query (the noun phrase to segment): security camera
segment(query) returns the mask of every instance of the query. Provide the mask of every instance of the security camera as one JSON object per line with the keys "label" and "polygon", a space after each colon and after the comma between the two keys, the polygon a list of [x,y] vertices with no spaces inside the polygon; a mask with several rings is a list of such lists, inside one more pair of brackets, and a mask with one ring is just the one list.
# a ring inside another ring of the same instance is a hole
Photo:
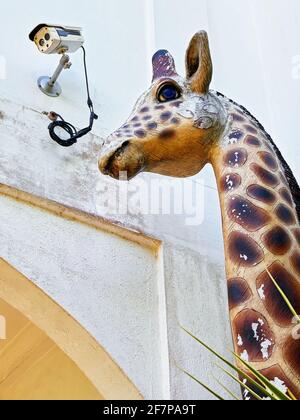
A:
{"label": "security camera", "polygon": [[73,53],[77,51],[84,43],[84,39],[82,35],[82,28],[76,27],[57,25],[53,25],[41,23],[29,35],[30,40],[35,43],[39,50],[41,52],[45,54],[58,54]]}
{"label": "security camera", "polygon": [[65,53],[75,53],[78,49],[83,48],[84,40],[82,33],[82,28],[76,27],[57,25],[53,25],[42,23],[34,28],[29,35],[30,40],[35,43],[39,51],[45,54],[58,54],[62,55],[60,62],[52,77],[43,76],[39,78],[38,85],[41,91],[47,95],[53,97],[57,97],[61,95],[62,90],[57,80],[64,69],[69,69],[71,66],[70,57]]}
{"label": "security camera", "polygon": [[72,65],[68,53],[74,53],[81,48],[83,52],[83,58],[87,95],[87,103],[90,113],[89,125],[81,130],[77,130],[74,125],[66,121],[58,114],[54,112],[46,113],[52,122],[48,127],[50,136],[58,145],[65,147],[69,147],[75,144],[77,140],[88,134],[92,130],[94,122],[98,119],[98,115],[94,111],[94,106],[90,94],[86,56],[86,51],[83,45],[84,41],[82,34],[82,28],[66,26],[45,24],[41,23],[29,35],[30,40],[35,43],[39,50],[44,54],[61,54],[59,63],[55,71],[51,77],[47,76],[38,77],[38,88],[45,94],[51,97],[59,97],[62,92],[61,86],[57,81],[64,69],[69,69]]}

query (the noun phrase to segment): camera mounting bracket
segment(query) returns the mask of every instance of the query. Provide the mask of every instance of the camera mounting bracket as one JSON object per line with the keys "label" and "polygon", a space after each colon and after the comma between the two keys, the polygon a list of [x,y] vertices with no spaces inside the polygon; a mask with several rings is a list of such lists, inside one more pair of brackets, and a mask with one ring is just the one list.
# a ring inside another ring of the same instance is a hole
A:
{"label": "camera mounting bracket", "polygon": [[53,97],[58,97],[62,94],[62,89],[60,85],[57,80],[64,69],[69,69],[73,65],[70,61],[70,57],[64,53],[63,54],[60,60],[59,64],[52,77],[44,76],[43,76],[38,79],[38,86],[41,91],[48,96]]}

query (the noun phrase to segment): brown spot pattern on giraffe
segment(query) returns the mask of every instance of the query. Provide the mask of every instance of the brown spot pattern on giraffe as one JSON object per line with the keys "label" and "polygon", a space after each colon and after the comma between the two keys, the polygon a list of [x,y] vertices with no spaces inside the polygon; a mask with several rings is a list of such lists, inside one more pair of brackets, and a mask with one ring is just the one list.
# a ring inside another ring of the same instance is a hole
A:
{"label": "brown spot pattern on giraffe", "polygon": [[245,140],[245,142],[248,146],[259,147],[262,145],[261,141],[256,137],[252,135],[248,135]]}
{"label": "brown spot pattern on giraffe", "polygon": [[241,278],[233,278],[228,281],[228,290],[229,304],[230,310],[234,309],[234,308],[239,306],[246,302],[253,296],[250,288],[245,280]]}
{"label": "brown spot pattern on giraffe", "polygon": [[300,340],[296,340],[292,337],[290,337],[285,345],[284,350],[283,349],[284,358],[291,368],[292,372],[298,376],[300,379]]}
{"label": "brown spot pattern on giraffe", "polygon": [[296,251],[295,251],[292,256],[291,258],[291,262],[294,269],[300,277],[300,253]]}
{"label": "brown spot pattern on giraffe", "polygon": [[163,113],[162,113],[160,117],[161,121],[165,122],[169,120],[172,116],[172,113],[168,111],[167,111]]}
{"label": "brown spot pattern on giraffe", "polygon": [[285,224],[288,225],[292,225],[296,223],[296,219],[294,215],[290,209],[286,206],[284,204],[280,204],[275,210],[275,213],[279,220]]}
{"label": "brown spot pattern on giraffe", "polygon": [[278,168],[278,164],[275,158],[271,153],[267,152],[259,152],[258,155],[259,157],[262,161],[269,169],[273,171],[277,171],[279,167]]}
{"label": "brown spot pattern on giraffe", "polygon": [[[275,385],[277,383],[287,388],[296,398],[296,399],[300,399],[300,392],[298,388],[290,381],[282,369],[279,365],[274,365],[269,368],[259,371],[260,375],[261,374]],[[248,381],[244,383],[261,398],[266,398],[266,393],[263,392],[257,387]],[[243,395],[247,400],[252,401],[256,401],[258,400],[247,391],[245,391]],[[249,375],[252,379],[257,380],[251,373]],[[241,378],[242,382],[244,379],[242,376]],[[280,390],[283,391],[283,388],[280,387]]]}
{"label": "brown spot pattern on giraffe", "polygon": [[254,232],[262,228],[268,224],[271,220],[269,214],[264,210],[256,206],[241,196],[235,196],[230,197],[228,205],[228,215],[231,220],[237,223],[250,232]]}
{"label": "brown spot pattern on giraffe", "polygon": [[179,108],[180,106],[183,102],[184,101],[177,101],[170,103],[170,106],[175,108]]}
{"label": "brown spot pattern on giraffe", "polygon": [[161,131],[159,135],[159,138],[163,140],[167,140],[175,137],[176,135],[176,131],[172,129],[166,129],[162,131]]}
{"label": "brown spot pattern on giraffe", "polygon": [[146,131],[142,130],[138,130],[134,132],[134,135],[139,138],[145,138],[147,134],[146,135]]}
{"label": "brown spot pattern on giraffe", "polygon": [[251,165],[251,169],[260,180],[266,185],[271,187],[275,187],[278,186],[279,182],[279,179],[272,173],[265,169],[259,165],[254,163],[254,164]]}
{"label": "brown spot pattern on giraffe", "polygon": [[230,192],[238,188],[241,184],[242,180],[240,175],[236,174],[225,174],[221,179],[221,191],[224,192]]}
{"label": "brown spot pattern on giraffe", "polygon": [[268,368],[260,371],[261,374],[270,381],[275,382],[276,378],[283,383],[286,388],[298,399],[300,399],[300,391],[288,378],[282,369],[279,365],[275,365]]}
{"label": "brown spot pattern on giraffe", "polygon": [[[263,290],[264,294],[263,301],[267,310],[274,321],[277,324],[282,327],[290,327],[293,316],[290,309],[276,287],[267,271],[264,271],[257,279],[256,285],[258,290]],[[297,313],[300,313],[300,284],[294,276],[286,270],[282,264],[277,261],[268,268],[271,275],[276,281],[287,297],[295,309]]]}
{"label": "brown spot pattern on giraffe", "polygon": [[263,236],[263,241],[268,250],[272,253],[277,256],[281,256],[286,254],[291,248],[292,244],[292,241],[290,236],[288,232],[283,228],[279,226],[275,226],[268,232]]}
{"label": "brown spot pattern on giraffe", "polygon": [[248,132],[255,135],[256,133],[257,135],[257,129],[251,125],[245,125],[245,127],[244,127],[246,130]]}
{"label": "brown spot pattern on giraffe", "polygon": [[247,192],[248,196],[252,198],[262,202],[266,204],[273,205],[276,201],[276,195],[270,190],[264,187],[257,184],[252,184],[254,185],[249,186],[247,190]]}
{"label": "brown spot pattern on giraffe", "polygon": [[244,122],[245,120],[245,119],[242,115],[233,113],[232,115],[231,113],[231,116],[234,122]]}
{"label": "brown spot pattern on giraffe", "polygon": [[241,148],[239,149],[234,149],[230,151],[225,155],[224,160],[225,165],[234,168],[236,168],[244,166],[247,161],[248,157],[247,151],[245,149]]}
{"label": "brown spot pattern on giraffe", "polygon": [[262,362],[268,360],[272,356],[275,343],[274,335],[267,321],[262,314],[253,310],[246,309],[239,313],[233,321],[233,326],[235,341],[241,355],[246,351],[250,362]]}
{"label": "brown spot pattern on giraffe", "polygon": [[147,128],[150,130],[154,130],[157,129],[158,126],[156,122],[151,122],[147,124]]}
{"label": "brown spot pattern on giraffe", "polygon": [[181,121],[179,118],[175,117],[171,119],[171,123],[174,125],[178,125],[182,122]]}
{"label": "brown spot pattern on giraffe", "polygon": [[244,136],[244,132],[240,130],[235,129],[235,130],[232,131],[229,135],[229,139],[232,141],[239,142]]}
{"label": "brown spot pattern on giraffe", "polygon": [[232,262],[237,265],[245,267],[252,267],[256,266],[264,260],[264,254],[260,246],[249,236],[242,233],[236,231],[230,234],[228,241],[228,248],[229,256]]}
{"label": "brown spot pattern on giraffe", "polygon": [[293,206],[293,200],[290,192],[287,188],[284,188],[280,189],[279,193],[281,197],[285,202],[291,206]]}

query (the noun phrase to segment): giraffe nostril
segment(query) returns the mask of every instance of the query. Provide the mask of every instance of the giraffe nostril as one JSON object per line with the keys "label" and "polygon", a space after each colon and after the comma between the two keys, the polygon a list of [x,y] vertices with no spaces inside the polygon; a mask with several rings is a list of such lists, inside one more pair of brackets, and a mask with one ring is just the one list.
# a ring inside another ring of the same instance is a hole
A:
{"label": "giraffe nostril", "polygon": [[125,141],[122,145],[121,147],[122,149],[127,147],[130,143],[129,139],[128,141]]}
{"label": "giraffe nostril", "polygon": [[108,175],[111,173],[111,169],[113,164],[116,159],[117,161],[121,159],[122,153],[130,143],[130,141],[128,140],[123,143],[122,143],[120,147],[116,149],[108,159],[102,164],[102,168],[101,170],[104,175]]}

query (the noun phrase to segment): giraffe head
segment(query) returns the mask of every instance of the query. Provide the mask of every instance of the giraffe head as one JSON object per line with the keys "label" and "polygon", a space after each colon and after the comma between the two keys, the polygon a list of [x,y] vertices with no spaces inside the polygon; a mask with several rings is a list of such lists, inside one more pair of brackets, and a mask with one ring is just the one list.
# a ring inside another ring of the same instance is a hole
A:
{"label": "giraffe head", "polygon": [[104,174],[119,180],[119,174],[126,172],[129,180],[141,172],[151,172],[174,177],[186,177],[194,175],[200,171],[209,161],[214,148],[220,138],[226,124],[227,119],[226,112],[221,102],[215,94],[209,90],[213,71],[208,39],[206,32],[198,32],[191,41],[186,54],[186,78],[182,78],[177,74],[173,58],[168,51],[160,50],[153,56],[153,81],[150,87],[139,99],[130,117],[124,125],[106,140],[99,162],[100,171]]}

